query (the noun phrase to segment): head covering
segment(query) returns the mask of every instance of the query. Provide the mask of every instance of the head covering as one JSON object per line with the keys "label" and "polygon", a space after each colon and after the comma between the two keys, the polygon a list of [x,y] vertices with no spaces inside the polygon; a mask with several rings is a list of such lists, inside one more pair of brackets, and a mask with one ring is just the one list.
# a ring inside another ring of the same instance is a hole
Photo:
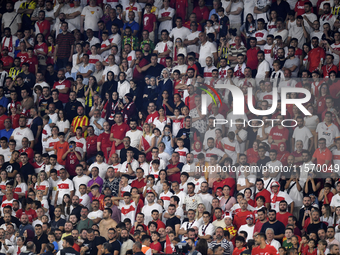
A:
{"label": "head covering", "polygon": [[133,97],[132,93],[128,93],[124,95],[126,96],[124,97],[127,97],[129,100],[131,104]]}

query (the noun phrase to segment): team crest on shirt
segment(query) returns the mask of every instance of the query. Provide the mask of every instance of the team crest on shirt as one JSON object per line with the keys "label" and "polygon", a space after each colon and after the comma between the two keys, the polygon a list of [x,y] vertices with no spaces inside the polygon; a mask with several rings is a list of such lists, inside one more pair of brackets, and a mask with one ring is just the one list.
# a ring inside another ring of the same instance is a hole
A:
{"label": "team crest on shirt", "polygon": [[94,13],[94,11],[91,11],[92,16]]}

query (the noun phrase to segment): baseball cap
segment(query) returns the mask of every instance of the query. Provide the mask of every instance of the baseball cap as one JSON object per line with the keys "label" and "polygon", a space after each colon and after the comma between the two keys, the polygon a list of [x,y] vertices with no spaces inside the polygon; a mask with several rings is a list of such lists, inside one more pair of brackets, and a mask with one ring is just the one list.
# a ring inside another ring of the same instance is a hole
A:
{"label": "baseball cap", "polygon": [[250,214],[248,215],[247,215],[246,219],[250,218],[253,219],[255,217],[251,214]]}
{"label": "baseball cap", "polygon": [[4,51],[5,50],[9,51],[8,47],[6,45],[5,48],[4,46],[2,50]]}

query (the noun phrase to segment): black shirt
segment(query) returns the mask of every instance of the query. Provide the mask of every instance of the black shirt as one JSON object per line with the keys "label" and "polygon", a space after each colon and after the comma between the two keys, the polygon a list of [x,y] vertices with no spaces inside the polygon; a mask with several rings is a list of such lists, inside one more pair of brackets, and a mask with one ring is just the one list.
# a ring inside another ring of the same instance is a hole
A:
{"label": "black shirt", "polygon": [[46,244],[49,243],[47,235],[44,233],[40,236],[39,240],[37,236],[34,237],[33,241],[36,247],[36,252],[39,253],[40,253],[42,246],[42,244]]}
{"label": "black shirt", "polygon": [[[45,109],[48,109],[48,105],[53,102],[53,101],[52,97],[47,98],[49,99],[42,98],[39,103],[39,107],[41,107]],[[39,115],[44,116],[46,114],[45,111],[41,111],[41,114]]]}
{"label": "black shirt", "polygon": [[2,167],[2,169],[6,170],[8,174],[9,173],[13,173],[16,169],[19,173],[20,169],[20,165],[17,162],[11,163],[8,161],[9,162],[5,162]]}
{"label": "black shirt", "polygon": [[[11,223],[14,223],[17,227],[18,228],[20,227],[21,223],[18,218],[17,218],[13,216],[11,216]],[[0,220],[0,225],[4,224],[5,222],[3,217],[1,217]]]}
{"label": "black shirt", "polygon": [[56,102],[51,101],[55,104],[55,108],[59,110],[63,110],[63,103],[59,100]]}
{"label": "black shirt", "polygon": [[146,75],[154,76],[155,77],[160,76],[162,71],[164,68],[164,66],[158,63],[157,62],[156,66],[150,66],[145,72]]}
{"label": "black shirt", "polygon": [[19,73],[18,76],[22,78],[25,84],[27,84],[30,89],[29,91],[28,91],[30,95],[32,94],[32,90],[35,84],[36,80],[35,75],[34,75],[31,73],[26,74],[23,72]]}
{"label": "black shirt", "polygon": [[96,254],[98,253],[98,249],[97,246],[100,245],[101,245],[106,242],[106,239],[102,237],[98,237],[96,236],[93,241],[90,241],[87,239],[86,238],[83,244],[84,246],[90,248],[84,253],[87,255],[91,255]]}
{"label": "black shirt", "polygon": [[59,229],[60,226],[64,226],[66,222],[66,220],[61,218],[57,221],[55,221],[55,219],[50,222],[51,226],[51,229],[54,230]]}
{"label": "black shirt", "polygon": [[121,245],[120,241],[116,240],[117,241],[112,242],[111,245],[113,249],[113,254],[114,252],[115,251],[119,251],[120,254]]}
{"label": "black shirt", "polygon": [[34,175],[35,173],[34,167],[29,163],[26,163],[28,164],[22,166],[20,169],[20,171],[23,176],[26,183],[27,183],[28,179],[29,174],[30,175]]}
{"label": "black shirt", "polygon": [[48,71],[47,73],[46,71],[45,78],[46,83],[48,83],[52,88],[54,84],[57,80],[58,82],[57,72],[55,72],[51,75]]}
{"label": "black shirt", "polygon": [[290,6],[287,2],[282,0],[279,6],[277,2],[273,2],[271,5],[270,11],[275,10],[277,14],[277,17],[281,17],[284,21],[286,19],[287,15],[288,14],[290,10]]}
{"label": "black shirt", "polygon": [[65,254],[70,255],[79,255],[80,253],[75,250],[73,249],[75,248],[69,247],[65,248],[64,248],[60,250],[61,255],[67,255]]}
{"label": "black shirt", "polygon": [[267,156],[266,155],[264,159],[260,159],[257,161],[257,165],[259,168],[259,172],[262,173],[262,167],[265,166],[266,166],[266,165],[270,160],[271,159]]}
{"label": "black shirt", "polygon": [[122,148],[120,152],[121,163],[125,162],[127,159],[127,150],[133,150],[134,154],[134,159],[138,160],[139,152],[139,150],[134,147],[131,147],[131,146],[127,149],[126,150],[124,146],[123,150]]}
{"label": "black shirt", "polygon": [[197,129],[193,127],[192,127],[188,129],[187,128],[183,128],[179,130],[177,135],[176,138],[178,138],[185,134],[186,138],[184,138],[184,147],[186,147],[189,151],[191,150],[190,145],[190,144],[194,142],[195,134],[197,135],[196,139],[199,138],[199,133]]}
{"label": "black shirt", "polygon": [[276,222],[272,224],[268,221],[269,222],[264,223],[262,227],[260,232],[263,233],[267,232],[266,231],[266,229],[271,228],[274,230],[274,235],[278,235],[286,233],[285,232],[285,227],[283,223],[279,221],[276,221]]}
{"label": "black shirt", "polygon": [[117,18],[115,18],[112,22],[111,18],[106,24],[106,28],[108,31],[110,36],[112,34],[112,30],[111,29],[112,25],[117,25],[119,29],[118,31],[119,34],[121,34],[121,30],[120,29],[123,28],[124,24],[123,21]]}
{"label": "black shirt", "polygon": [[78,114],[77,115],[77,110],[78,106],[79,106],[83,105],[77,100],[73,101],[68,101],[70,102],[66,103],[65,107],[66,111],[66,119],[69,120],[70,123],[72,123],[74,116],[75,118]]}
{"label": "black shirt", "polygon": [[173,217],[166,220],[166,227],[168,226],[172,227],[172,228],[175,232],[175,226],[179,224],[180,226],[181,222],[180,219],[176,216]]}
{"label": "black shirt", "polygon": [[316,232],[320,229],[325,229],[323,230],[327,231],[327,225],[325,223],[321,222],[315,224],[314,223],[310,223],[307,228],[307,232],[308,234],[313,232],[318,233]]}

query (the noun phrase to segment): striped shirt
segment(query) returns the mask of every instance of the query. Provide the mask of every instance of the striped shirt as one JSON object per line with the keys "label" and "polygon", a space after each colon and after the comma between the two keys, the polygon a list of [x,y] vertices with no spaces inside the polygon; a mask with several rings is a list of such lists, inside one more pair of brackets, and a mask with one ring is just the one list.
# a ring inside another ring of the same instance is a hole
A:
{"label": "striped shirt", "polygon": [[[229,51],[230,52],[230,56],[237,57],[238,54],[244,54],[242,55],[246,56],[247,50],[245,46],[241,45],[238,50],[235,46],[232,46]],[[232,69],[233,68],[236,66],[236,62],[235,64],[231,64]]]}
{"label": "striped shirt", "polygon": [[[81,116],[76,116],[73,120],[71,125],[73,128],[72,132],[75,133],[77,127],[81,127],[86,126],[86,128],[89,124],[89,120],[88,117],[84,115],[85,116],[79,117]],[[83,134],[83,136],[86,140],[87,132],[86,130]]]}
{"label": "striped shirt", "polygon": [[335,6],[333,7],[332,8],[331,13],[334,15],[339,15],[340,7],[340,6]]}
{"label": "striped shirt", "polygon": [[213,250],[213,248],[217,245],[221,245],[221,246],[224,250],[223,255],[231,255],[233,251],[233,246],[232,248],[231,242],[230,242],[225,239],[223,239],[222,242],[218,243],[216,242],[218,241],[213,241],[208,244],[208,248],[212,250]]}

